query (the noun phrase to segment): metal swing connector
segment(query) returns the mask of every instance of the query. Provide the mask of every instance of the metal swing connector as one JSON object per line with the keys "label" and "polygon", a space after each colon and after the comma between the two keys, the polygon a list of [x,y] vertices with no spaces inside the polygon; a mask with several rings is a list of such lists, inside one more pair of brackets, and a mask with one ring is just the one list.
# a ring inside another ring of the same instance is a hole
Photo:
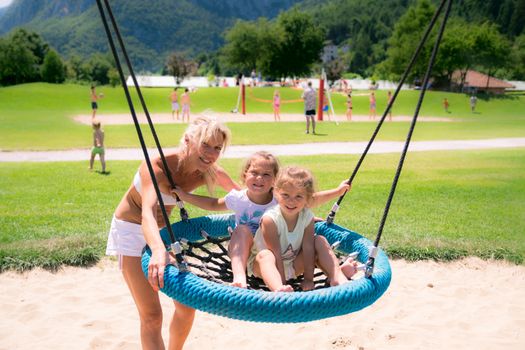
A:
{"label": "metal swing connector", "polygon": [[326,219],[326,221],[328,224],[332,224],[334,222],[335,216],[339,208],[339,206],[336,201],[332,207],[331,210]]}
{"label": "metal swing connector", "polygon": [[378,247],[374,246],[370,246],[369,249],[369,257],[364,270],[365,276],[366,278],[370,278],[372,276],[374,268],[375,259],[377,255],[378,251]]}
{"label": "metal swing connector", "polygon": [[183,202],[179,200],[180,201],[176,201],[176,204],[179,209],[181,220],[184,222],[188,222],[189,220],[189,216],[187,211],[184,207],[184,203]]}
{"label": "metal swing connector", "polygon": [[179,270],[181,272],[185,272],[189,271],[187,263],[183,254],[183,250],[181,245],[178,241],[173,243],[170,246],[171,250],[174,254],[176,259],[176,266]]}

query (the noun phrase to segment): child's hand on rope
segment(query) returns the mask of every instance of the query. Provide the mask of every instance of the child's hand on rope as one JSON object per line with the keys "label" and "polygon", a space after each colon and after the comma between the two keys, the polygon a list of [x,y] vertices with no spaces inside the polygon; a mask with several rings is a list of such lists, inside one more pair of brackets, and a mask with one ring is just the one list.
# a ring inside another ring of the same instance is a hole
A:
{"label": "child's hand on rope", "polygon": [[338,191],[339,195],[343,195],[345,192],[349,191],[351,187],[351,182],[350,184],[349,180],[343,180],[338,187]]}

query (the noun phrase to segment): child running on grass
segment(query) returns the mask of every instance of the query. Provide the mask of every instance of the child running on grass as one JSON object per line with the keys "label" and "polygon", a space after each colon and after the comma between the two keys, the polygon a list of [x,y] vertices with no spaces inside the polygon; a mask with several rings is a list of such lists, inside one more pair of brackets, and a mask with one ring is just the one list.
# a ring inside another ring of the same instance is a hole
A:
{"label": "child running on grass", "polygon": [[[174,190],[181,199],[206,210],[215,211],[233,210],[235,214],[236,226],[232,234],[228,249],[232,265],[233,279],[232,286],[247,288],[246,268],[255,233],[259,227],[260,220],[266,210],[278,204],[273,195],[273,187],[275,179],[279,171],[279,163],[276,157],[267,152],[259,151],[248,158],[241,172],[241,180],[247,188],[240,190],[231,190],[224,198],[216,198],[196,195],[185,192],[178,187]],[[314,194],[315,199],[312,205],[320,205],[341,195],[351,187],[344,180],[337,188],[319,192]]]}
{"label": "child running on grass", "polygon": [[316,264],[325,272],[331,286],[337,286],[347,282],[357,271],[357,263],[349,258],[341,267],[326,238],[314,234],[314,215],[307,206],[313,203],[314,189],[314,179],[309,171],[298,167],[287,167],[280,172],[275,182],[275,195],[279,205],[268,210],[262,217],[260,226],[255,235],[254,242],[248,263],[248,273],[262,278],[271,291],[293,292],[293,288],[285,282],[303,273],[304,278],[301,286],[304,291],[314,289],[314,269]]}
{"label": "child running on grass", "polygon": [[93,170],[93,166],[95,157],[98,153],[102,168],[102,174],[106,173],[105,169],[106,167],[105,159],[104,138],[104,132],[101,128],[101,122],[97,119],[93,119],[92,123],[93,131],[93,145],[90,158],[89,170]]}

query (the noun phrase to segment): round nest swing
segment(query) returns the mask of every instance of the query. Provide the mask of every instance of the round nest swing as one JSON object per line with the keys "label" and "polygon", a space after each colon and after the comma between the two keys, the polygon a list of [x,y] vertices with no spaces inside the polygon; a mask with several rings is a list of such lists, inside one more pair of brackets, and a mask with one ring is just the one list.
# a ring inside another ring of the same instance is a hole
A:
{"label": "round nest swing", "polygon": [[[194,257],[189,259],[201,261],[202,265],[188,262],[194,273],[182,272],[174,265],[167,266],[164,277],[165,284],[162,292],[181,303],[206,312],[235,319],[258,322],[289,323],[305,322],[342,315],[360,310],[374,303],[388,288],[391,278],[391,270],[386,254],[380,249],[377,254],[373,275],[369,278],[360,278],[340,286],[327,288],[324,280],[317,274],[315,290],[306,292],[280,293],[234,287],[227,285],[231,280],[231,272],[220,267],[230,263],[221,244],[218,252],[212,252],[214,246],[229,239],[229,229],[234,227],[233,214],[205,216],[175,223],[171,226],[178,239],[184,241],[190,248],[183,254]],[[316,234],[325,236],[330,244],[339,243],[338,252],[342,254],[358,253],[357,260],[366,263],[372,242],[358,234],[337,225],[319,221],[315,226]],[[142,267],[146,277],[151,254],[150,249],[146,247],[142,259]],[[170,239],[166,229],[162,229],[161,234],[165,243],[169,245]],[[204,247],[205,256],[200,252],[194,252],[200,247]],[[250,286],[259,281],[250,280]],[[202,232],[209,234],[203,237]]]}

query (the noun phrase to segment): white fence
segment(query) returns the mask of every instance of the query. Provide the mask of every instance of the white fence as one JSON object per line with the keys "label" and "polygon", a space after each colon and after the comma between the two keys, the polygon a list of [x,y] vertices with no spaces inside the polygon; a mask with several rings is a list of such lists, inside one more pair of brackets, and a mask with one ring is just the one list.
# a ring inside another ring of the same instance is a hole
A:
{"label": "white fence", "polygon": [[[217,77],[214,81],[209,81],[207,77],[190,77],[183,80],[179,86],[193,88],[214,86],[225,87],[236,87],[236,79],[233,77]],[[397,83],[386,81],[377,81],[374,87],[371,80],[363,79],[345,79],[347,86],[352,88],[354,90],[369,90],[372,86],[379,90],[393,90],[397,87]],[[147,76],[141,75],[136,77],[140,87],[176,87],[177,85],[173,76]],[[314,88],[319,88],[319,79],[300,79],[298,86],[303,88],[309,80]],[[244,78],[245,85],[250,85],[252,82],[252,78]],[[128,87],[134,85],[131,77],[128,77],[127,82]],[[262,81],[261,86],[270,86],[273,85]],[[291,79],[286,80],[287,85],[293,85]],[[335,85],[336,88],[341,86],[341,82],[339,80]],[[404,85],[401,89],[409,89],[409,85]],[[274,84],[279,85],[276,81]]]}

